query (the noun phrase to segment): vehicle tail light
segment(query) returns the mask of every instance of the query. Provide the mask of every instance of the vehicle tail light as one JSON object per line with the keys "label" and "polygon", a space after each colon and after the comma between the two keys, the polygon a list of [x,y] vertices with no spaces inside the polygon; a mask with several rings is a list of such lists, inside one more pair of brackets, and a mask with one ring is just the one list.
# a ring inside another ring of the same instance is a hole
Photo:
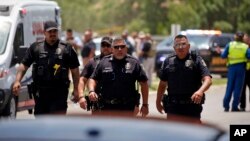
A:
{"label": "vehicle tail light", "polygon": [[4,68],[0,68],[0,78],[2,78],[6,76],[7,74],[8,76],[9,70]]}
{"label": "vehicle tail light", "polygon": [[20,16],[23,17],[27,14],[27,10],[23,8],[19,10]]}

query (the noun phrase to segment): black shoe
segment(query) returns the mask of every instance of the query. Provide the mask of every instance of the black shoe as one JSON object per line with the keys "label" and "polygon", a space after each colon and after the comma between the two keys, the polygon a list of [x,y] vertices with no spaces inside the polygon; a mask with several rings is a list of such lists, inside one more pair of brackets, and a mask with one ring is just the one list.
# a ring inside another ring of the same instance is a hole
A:
{"label": "black shoe", "polygon": [[225,108],[224,111],[225,112],[229,112],[229,108]]}
{"label": "black shoe", "polygon": [[245,111],[245,108],[240,108],[240,111]]}
{"label": "black shoe", "polygon": [[232,112],[240,112],[243,111],[237,108],[236,109],[232,109]]}

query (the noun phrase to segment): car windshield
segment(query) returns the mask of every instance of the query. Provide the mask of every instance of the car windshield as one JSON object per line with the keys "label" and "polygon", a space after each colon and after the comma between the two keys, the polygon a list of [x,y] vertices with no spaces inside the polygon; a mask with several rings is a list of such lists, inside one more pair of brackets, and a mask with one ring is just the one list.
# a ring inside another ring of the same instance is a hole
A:
{"label": "car windshield", "polygon": [[188,38],[191,45],[191,47],[201,49],[207,49],[210,47],[208,46],[209,38],[212,36],[210,35],[187,35],[187,39]]}
{"label": "car windshield", "polygon": [[3,53],[5,50],[7,42],[10,29],[11,26],[9,22],[4,21],[0,21],[0,54],[4,54]]}
{"label": "car windshield", "polygon": [[163,49],[167,47],[173,47],[173,38],[174,37],[170,36],[168,37],[158,44],[157,49]]}

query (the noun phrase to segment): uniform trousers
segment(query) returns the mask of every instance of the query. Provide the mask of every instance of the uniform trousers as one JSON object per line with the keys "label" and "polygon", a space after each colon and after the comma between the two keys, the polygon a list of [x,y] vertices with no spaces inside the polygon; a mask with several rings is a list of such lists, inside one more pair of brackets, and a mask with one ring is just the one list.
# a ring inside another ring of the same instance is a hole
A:
{"label": "uniform trousers", "polygon": [[177,118],[186,119],[190,119],[194,121],[197,121],[199,124],[201,116],[201,111],[202,113],[203,108],[201,104],[178,104],[170,103],[168,104],[167,113],[167,119],[174,120]]}
{"label": "uniform trousers", "polygon": [[236,110],[238,109],[239,101],[240,103],[240,98],[242,91],[243,86],[245,77],[245,63],[240,63],[236,64],[230,65],[228,67],[228,78],[226,92],[223,101],[223,105],[226,111],[227,110],[231,107],[229,106],[231,99],[233,93],[233,97],[232,110]]}
{"label": "uniform trousers", "polygon": [[35,106],[35,110],[34,112],[35,116],[39,115],[52,114],[66,114],[67,110],[67,102],[68,92],[68,88],[62,87],[59,87],[55,88],[39,88],[37,93],[35,97],[35,102],[36,102]]}
{"label": "uniform trousers", "polygon": [[93,115],[101,115],[99,114],[108,115],[106,114],[111,115],[127,116],[134,116],[134,112],[135,104],[112,104],[104,103],[102,109],[95,111],[92,112]]}
{"label": "uniform trousers", "polygon": [[[240,102],[240,107],[241,109],[245,109],[246,107],[246,87],[248,87],[250,91],[250,70],[247,70],[245,76],[245,80],[242,91]],[[248,100],[250,101],[250,94]]]}

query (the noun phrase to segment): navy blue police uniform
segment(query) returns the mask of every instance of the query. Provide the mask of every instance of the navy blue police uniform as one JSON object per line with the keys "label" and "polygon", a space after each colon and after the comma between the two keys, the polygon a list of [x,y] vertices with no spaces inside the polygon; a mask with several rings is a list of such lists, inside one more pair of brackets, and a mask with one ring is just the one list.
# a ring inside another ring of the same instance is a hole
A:
{"label": "navy blue police uniform", "polygon": [[67,103],[68,91],[70,83],[68,76],[69,69],[73,69],[78,67],[80,65],[75,51],[70,44],[59,40],[51,47],[46,41],[38,42],[33,43],[28,50],[22,62],[26,66],[30,66],[33,62],[32,75],[34,84],[36,91],[34,94],[36,104],[34,115],[53,113],[60,111],[60,113],[66,113],[67,107]]}
{"label": "navy blue police uniform", "polygon": [[111,55],[103,57],[103,58],[97,66],[96,69],[92,75],[91,78],[97,81],[100,86],[100,91],[99,95],[100,99],[99,99],[103,106],[101,110],[117,110],[130,111],[134,111],[134,108],[137,103],[137,97],[138,93],[136,89],[135,82],[138,81],[146,81],[148,80],[146,75],[138,60],[131,56],[127,54],[124,59],[118,60],[116,59]]}
{"label": "navy blue police uniform", "polygon": [[181,115],[190,117],[199,118],[200,120],[202,109],[202,104],[203,104],[205,99],[205,95],[204,94],[202,102],[201,104],[196,104],[192,102],[191,97],[201,86],[202,84],[202,77],[206,76],[210,76],[211,77],[210,73],[204,61],[200,56],[191,54],[188,54],[186,58],[182,59],[179,59],[176,55],[172,55],[167,58],[162,65],[161,69],[160,78],[163,81],[167,81],[168,85],[167,89],[168,95],[167,108],[165,112],[169,114],[177,115]]}
{"label": "navy blue police uniform", "polygon": [[[97,63],[98,65],[100,61],[104,56],[102,55],[98,55],[96,56],[87,63],[80,75],[81,77],[85,77],[85,78],[89,79],[94,71],[95,67],[96,69]],[[100,91],[100,88],[98,84],[97,85],[95,91],[97,93],[101,92]]]}
{"label": "navy blue police uniform", "polygon": [[100,61],[103,57],[104,56],[98,55],[96,56],[92,59],[88,62],[90,63],[87,63],[83,70],[81,74],[81,76],[86,78],[89,79],[92,74],[93,73],[96,66]]}

